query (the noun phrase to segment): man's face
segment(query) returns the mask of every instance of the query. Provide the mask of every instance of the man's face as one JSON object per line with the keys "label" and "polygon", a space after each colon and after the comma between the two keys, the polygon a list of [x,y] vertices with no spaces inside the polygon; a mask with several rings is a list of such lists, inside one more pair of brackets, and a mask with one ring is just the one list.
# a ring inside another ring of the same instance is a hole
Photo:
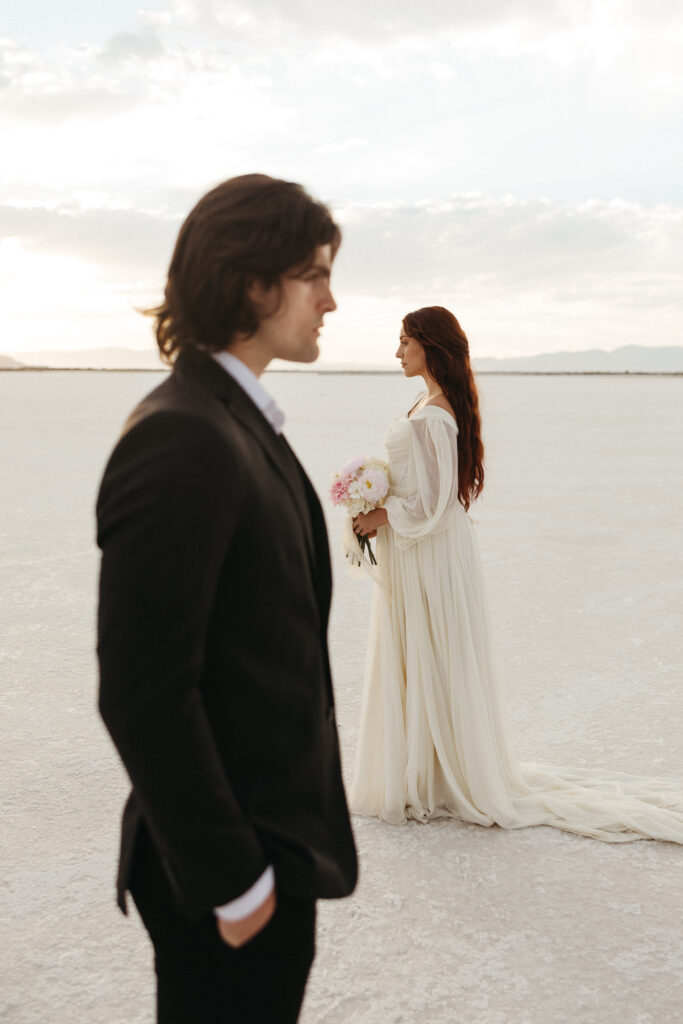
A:
{"label": "man's face", "polygon": [[336,304],[330,289],[332,258],[331,245],[317,247],[312,264],[301,272],[296,268],[282,276],[279,288],[265,290],[256,283],[252,297],[265,310],[279,302],[274,313],[264,316],[254,337],[259,341],[270,359],[277,358],[285,360],[308,363],[317,360],[319,353],[318,338],[325,313],[336,310]]}

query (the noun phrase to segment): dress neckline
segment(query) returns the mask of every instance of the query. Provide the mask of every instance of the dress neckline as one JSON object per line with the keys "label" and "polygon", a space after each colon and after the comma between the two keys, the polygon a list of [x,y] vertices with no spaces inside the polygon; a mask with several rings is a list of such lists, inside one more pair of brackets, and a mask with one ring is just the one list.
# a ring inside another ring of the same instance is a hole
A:
{"label": "dress neckline", "polygon": [[435,413],[439,413],[452,423],[457,426],[457,423],[454,416],[446,410],[438,406],[430,405],[426,405],[410,415],[406,413],[401,418],[409,422],[424,413],[428,411]]}

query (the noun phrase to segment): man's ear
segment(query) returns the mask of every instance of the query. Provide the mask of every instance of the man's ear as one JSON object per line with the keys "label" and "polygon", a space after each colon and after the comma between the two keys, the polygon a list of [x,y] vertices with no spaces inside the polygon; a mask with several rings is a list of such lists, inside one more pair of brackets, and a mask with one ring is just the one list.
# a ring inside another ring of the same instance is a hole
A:
{"label": "man's ear", "polygon": [[252,303],[257,304],[262,303],[266,292],[262,279],[257,277],[248,277],[245,282],[246,293],[248,298]]}
{"label": "man's ear", "polygon": [[279,283],[266,286],[262,278],[258,277],[248,277],[245,281],[246,296],[260,317],[265,318],[273,315],[279,307],[281,299],[281,287]]}
{"label": "man's ear", "polygon": [[263,298],[263,283],[260,278],[248,278],[245,282],[245,291],[250,302],[260,302]]}

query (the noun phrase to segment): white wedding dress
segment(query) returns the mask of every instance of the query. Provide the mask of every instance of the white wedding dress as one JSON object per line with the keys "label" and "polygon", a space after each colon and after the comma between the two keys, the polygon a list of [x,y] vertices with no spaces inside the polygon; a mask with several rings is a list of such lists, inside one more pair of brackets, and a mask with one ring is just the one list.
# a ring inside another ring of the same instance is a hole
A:
{"label": "white wedding dress", "polygon": [[[392,486],[385,505],[390,525],[379,529],[376,542],[377,568],[364,564],[376,581],[371,618],[358,747],[350,796],[351,810],[357,814],[377,816],[390,823],[450,816],[487,826],[494,824],[507,828],[547,825],[611,842],[649,838],[683,843],[683,787],[662,779],[645,779],[612,772],[557,769],[519,763],[514,752],[493,654],[481,563],[473,526],[457,498],[457,426],[452,416],[440,407],[428,405],[393,422],[385,438]],[[349,529],[345,542],[350,555],[361,553]]]}

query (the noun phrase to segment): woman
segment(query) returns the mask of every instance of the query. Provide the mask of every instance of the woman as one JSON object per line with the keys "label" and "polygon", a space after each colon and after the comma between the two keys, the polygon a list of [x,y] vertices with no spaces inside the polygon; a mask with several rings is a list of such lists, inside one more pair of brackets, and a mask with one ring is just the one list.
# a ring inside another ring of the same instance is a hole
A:
{"label": "woman", "polygon": [[477,392],[470,365],[467,339],[456,318],[443,307],[426,307],[404,317],[397,354],[406,377],[423,376],[427,390],[408,414],[391,423],[386,440],[392,490],[383,507],[352,519],[356,536],[377,536],[377,582],[372,611],[358,749],[350,802],[355,813],[378,816],[391,823],[451,816],[475,823],[513,828],[544,824],[615,843],[649,837],[683,843],[683,794],[663,780],[641,779],[616,773],[545,769],[519,764],[512,745],[490,639],[490,627],[477,544],[467,510],[483,489],[484,475]]}

